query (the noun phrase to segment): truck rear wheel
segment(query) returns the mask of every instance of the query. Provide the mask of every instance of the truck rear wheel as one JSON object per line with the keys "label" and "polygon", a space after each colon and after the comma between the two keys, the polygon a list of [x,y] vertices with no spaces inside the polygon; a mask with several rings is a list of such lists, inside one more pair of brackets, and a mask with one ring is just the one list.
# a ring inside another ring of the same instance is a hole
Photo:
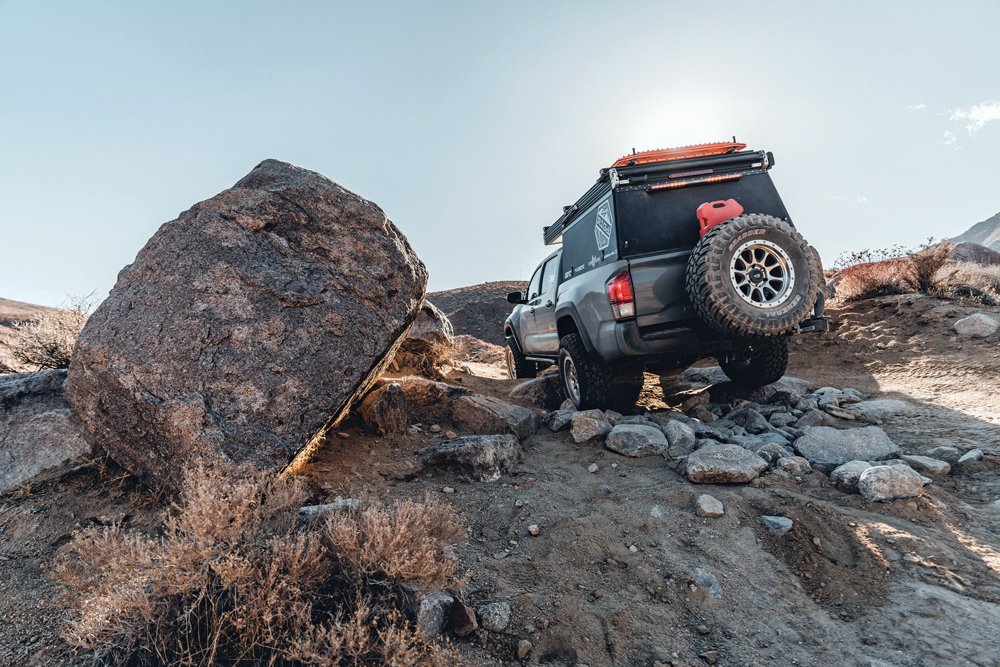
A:
{"label": "truck rear wheel", "polygon": [[537,374],[537,367],[536,363],[526,359],[518,347],[516,342],[511,338],[506,338],[505,360],[509,379],[534,378]]}
{"label": "truck rear wheel", "polygon": [[560,376],[565,394],[579,410],[583,410],[606,407],[612,382],[612,376],[606,364],[590,355],[586,350],[578,334],[567,334],[561,338],[558,362]]}
{"label": "truck rear wheel", "polygon": [[733,382],[743,387],[752,388],[760,387],[778,381],[784,374],[787,367],[789,355],[787,338],[783,337],[778,339],[768,340],[752,346],[741,354],[718,358],[722,370]]}
{"label": "truck rear wheel", "polygon": [[703,321],[721,333],[749,338],[782,336],[794,331],[799,324],[811,315],[822,281],[822,274],[815,253],[802,236],[788,223],[768,215],[748,214],[739,216],[712,229],[696,245],[687,265],[686,288],[694,309]]}

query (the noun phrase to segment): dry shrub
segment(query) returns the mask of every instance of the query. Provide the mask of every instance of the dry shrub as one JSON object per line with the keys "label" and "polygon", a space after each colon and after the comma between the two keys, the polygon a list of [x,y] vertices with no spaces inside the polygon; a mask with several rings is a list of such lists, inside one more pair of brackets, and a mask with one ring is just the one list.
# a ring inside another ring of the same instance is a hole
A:
{"label": "dry shrub", "polygon": [[156,538],[116,526],[83,530],[61,551],[52,572],[65,586],[69,617],[65,639],[97,664],[174,665],[456,665],[457,653],[446,644],[425,641],[412,623],[413,587],[434,588],[456,583],[455,542],[465,534],[453,511],[430,499],[423,503],[404,500],[390,504],[369,500],[356,509],[340,511],[301,525],[297,513],[305,497],[300,485],[289,479],[274,479],[258,473],[211,470],[203,467],[187,473],[180,498]]}
{"label": "dry shrub", "polygon": [[905,293],[909,291],[906,279],[906,262],[904,249],[899,246],[886,249],[864,250],[840,256],[835,264],[840,267],[839,280],[836,284],[836,299],[846,301],[854,301],[879,296]]}
{"label": "dry shrub", "polygon": [[953,275],[944,269],[952,257],[953,245],[946,241],[935,243],[932,238],[928,242],[911,252],[898,245],[887,249],[864,250],[840,256],[836,263],[840,268],[839,279],[836,283],[836,298],[845,301],[855,301],[880,296],[918,292],[926,294],[943,294]]}
{"label": "dry shrub", "polygon": [[40,370],[68,368],[75,343],[87,319],[90,305],[86,299],[75,299],[65,309],[46,309],[36,320],[14,323],[16,335],[10,354],[14,361],[29,370]]}
{"label": "dry shrub", "polygon": [[983,265],[972,263],[960,263],[945,278],[945,284],[943,291],[955,298],[966,299],[986,305],[1000,305],[1000,265]]}

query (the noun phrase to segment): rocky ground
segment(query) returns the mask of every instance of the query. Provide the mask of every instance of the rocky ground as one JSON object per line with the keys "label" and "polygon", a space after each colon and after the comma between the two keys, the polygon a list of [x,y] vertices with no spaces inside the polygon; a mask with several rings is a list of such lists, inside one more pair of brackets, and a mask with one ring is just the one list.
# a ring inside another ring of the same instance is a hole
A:
{"label": "rocky ground", "polygon": [[[1000,624],[1000,415],[998,334],[977,338],[957,335],[953,324],[973,312],[999,313],[909,295],[868,301],[832,311],[837,327],[827,335],[795,338],[788,378],[765,392],[737,393],[709,367],[672,378],[649,377],[635,415],[583,414],[543,410],[545,379],[510,396],[520,382],[503,379],[497,361],[457,362],[444,379],[452,387],[448,409],[414,414],[402,434],[371,435],[359,416],[346,423],[299,472],[310,481],[316,502],[365,494],[443,497],[457,508],[470,529],[461,557],[469,582],[458,594],[479,613],[480,629],[463,638],[450,635],[470,664],[538,664],[615,665],[698,664],[996,665],[1000,659],[995,633]],[[104,459],[56,468],[0,498],[0,664],[59,664],[68,658],[59,640],[58,592],[45,574],[52,557],[77,526],[119,521],[150,531],[160,521],[162,502]],[[496,442],[495,458],[449,466],[464,436],[483,429],[467,403],[493,399],[524,406],[502,413],[515,437]],[[844,459],[870,459],[838,470]]]}

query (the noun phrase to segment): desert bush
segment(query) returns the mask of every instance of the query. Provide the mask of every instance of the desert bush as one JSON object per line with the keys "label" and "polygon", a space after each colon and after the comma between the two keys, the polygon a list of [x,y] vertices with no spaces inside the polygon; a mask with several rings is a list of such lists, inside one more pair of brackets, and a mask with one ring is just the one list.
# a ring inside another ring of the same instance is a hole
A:
{"label": "desert bush", "polygon": [[836,299],[846,301],[853,301],[880,296],[905,293],[910,290],[907,280],[906,251],[900,245],[885,249],[864,250],[842,255],[838,259],[834,265],[839,268],[839,279],[836,283]]}
{"label": "desert bush", "polygon": [[946,276],[943,290],[948,295],[956,298],[969,300],[987,305],[1000,305],[1000,265],[983,265],[972,263],[960,263]]}
{"label": "desert bush", "polygon": [[918,292],[926,294],[944,294],[953,276],[946,268],[951,258],[953,245],[945,241],[935,243],[932,238],[915,250],[907,250],[899,245],[884,249],[864,250],[841,255],[835,264],[839,269],[839,277],[836,282],[836,298],[845,301],[853,301],[880,296]]}
{"label": "desert bush", "polygon": [[914,291],[927,294],[935,293],[946,281],[947,277],[942,275],[942,271],[951,258],[954,245],[946,241],[935,243],[929,238],[928,242],[919,248],[907,254],[907,280]]}
{"label": "desert bush", "polygon": [[87,319],[90,305],[86,299],[75,299],[65,308],[45,310],[36,320],[15,323],[13,327],[16,335],[10,353],[13,360],[28,370],[40,370],[68,368],[75,343]]}
{"label": "desert bush", "polygon": [[445,643],[427,642],[413,625],[413,590],[448,586],[456,581],[455,543],[464,533],[453,511],[428,498],[424,503],[405,500],[389,503],[366,499],[358,508],[333,513],[301,525],[297,512],[305,497],[301,486],[288,478],[274,479],[258,473],[216,472],[203,466],[186,474],[178,503],[172,508],[160,535],[153,537],[116,526],[83,530],[61,550],[52,573],[66,588],[65,600],[70,618],[65,635],[68,642],[97,664],[171,665],[449,665],[458,663],[456,651]]}

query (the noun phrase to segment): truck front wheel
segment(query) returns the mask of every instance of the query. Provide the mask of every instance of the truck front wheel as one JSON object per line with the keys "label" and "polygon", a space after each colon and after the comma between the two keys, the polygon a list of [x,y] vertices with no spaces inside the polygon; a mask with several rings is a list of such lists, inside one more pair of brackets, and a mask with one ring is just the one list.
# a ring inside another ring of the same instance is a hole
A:
{"label": "truck front wheel", "polygon": [[537,374],[537,367],[536,363],[526,359],[514,340],[510,336],[506,340],[505,359],[509,379],[534,378]]}
{"label": "truck front wheel", "polygon": [[560,375],[565,393],[579,410],[583,410],[606,407],[613,376],[606,364],[590,355],[586,350],[578,334],[567,334],[561,338],[558,362]]}

